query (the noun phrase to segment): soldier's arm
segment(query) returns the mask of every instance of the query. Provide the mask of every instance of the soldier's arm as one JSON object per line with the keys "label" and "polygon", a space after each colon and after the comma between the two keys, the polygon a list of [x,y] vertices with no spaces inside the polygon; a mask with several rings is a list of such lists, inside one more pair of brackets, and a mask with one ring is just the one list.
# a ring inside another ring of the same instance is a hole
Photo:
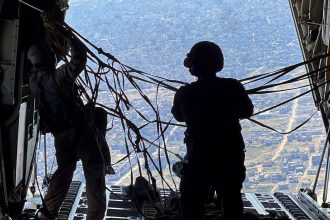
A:
{"label": "soldier's arm", "polygon": [[87,53],[85,47],[85,45],[74,35],[70,37],[69,36],[70,47],[71,45],[70,51],[71,55],[70,57],[70,61],[57,68],[56,72],[56,76],[60,81],[64,79],[74,81],[83,70],[85,67],[87,60]]}
{"label": "soldier's arm", "polygon": [[238,98],[237,103],[238,101],[238,107],[239,117],[240,119],[252,117],[253,113],[254,106],[246,91],[244,87],[241,83],[237,81],[237,86]]}
{"label": "soldier's arm", "polygon": [[180,110],[180,102],[179,100],[182,92],[181,87],[176,93],[174,97],[173,104],[171,111],[171,112],[176,120],[180,122],[184,122],[185,121],[182,114]]}

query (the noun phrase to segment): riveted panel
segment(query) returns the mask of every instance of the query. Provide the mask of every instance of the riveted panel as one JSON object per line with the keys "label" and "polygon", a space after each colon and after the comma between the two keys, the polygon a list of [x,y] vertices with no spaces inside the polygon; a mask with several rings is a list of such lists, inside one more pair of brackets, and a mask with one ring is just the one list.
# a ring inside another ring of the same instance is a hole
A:
{"label": "riveted panel", "polygon": [[0,19],[0,95],[0,104],[10,105],[14,104],[15,83],[16,61],[17,53],[18,31],[18,20],[4,20]]}

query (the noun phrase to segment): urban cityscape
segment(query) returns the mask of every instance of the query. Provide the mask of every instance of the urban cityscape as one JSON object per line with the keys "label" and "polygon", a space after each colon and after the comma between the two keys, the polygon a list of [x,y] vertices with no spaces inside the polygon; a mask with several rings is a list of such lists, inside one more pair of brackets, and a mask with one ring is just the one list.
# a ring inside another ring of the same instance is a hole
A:
{"label": "urban cityscape", "polygon": [[[89,40],[115,56],[122,62],[137,69],[166,78],[190,82],[195,80],[182,65],[184,57],[193,44],[201,40],[209,40],[218,43],[222,48],[225,58],[225,69],[218,76],[240,79],[274,70],[303,61],[301,54],[288,3],[284,0],[273,2],[241,0],[207,0],[207,4],[202,0],[165,1],[135,0],[97,0],[92,2],[85,0],[70,0],[70,9],[67,14],[67,22]],[[320,115],[318,111],[309,122],[299,129],[287,135],[283,135],[259,126],[247,120],[241,120],[242,130],[246,146],[246,178],[243,191],[248,192],[273,192],[280,191],[296,193],[300,188],[312,188],[320,161],[325,139],[325,129]],[[290,131],[309,118],[316,110],[312,95],[308,94],[279,107],[253,117],[253,118],[282,132]],[[184,157],[186,150],[183,140],[184,127],[169,126],[165,133],[165,139],[160,141],[162,147],[165,141],[171,166],[168,163],[165,151],[152,145],[148,149],[158,167],[160,160],[164,178],[171,187],[178,186],[180,179],[170,172],[172,164],[180,160],[177,155]],[[130,161],[126,159],[114,165],[115,175],[107,176],[107,185],[129,185],[132,171],[136,178],[139,172],[137,160],[144,166],[144,155],[131,154]],[[139,82],[143,91],[155,105],[159,105],[159,113],[163,122],[172,120],[171,110],[174,92],[161,88],[158,92],[155,86]],[[108,120],[110,129],[107,133],[106,138],[111,150],[112,162],[115,163],[128,154],[124,139],[125,135],[119,122],[109,116]],[[309,88],[272,94],[251,95],[255,108],[255,113],[300,94]],[[155,117],[149,107],[134,89],[128,89],[126,94],[137,109],[150,118]],[[56,170],[55,150],[52,141],[52,136],[47,134],[47,156],[48,174]],[[40,181],[44,178],[45,172],[44,164],[45,158],[43,147],[45,143],[41,142],[37,155],[38,165],[37,174]],[[99,92],[98,102],[108,106],[112,106],[111,94],[105,89]],[[156,124],[141,130],[142,134],[151,140],[158,136]],[[324,183],[324,165],[317,186],[318,195],[322,194]],[[159,186],[165,185],[155,167],[149,165]],[[80,162],[73,179],[83,181],[84,177]],[[135,111],[128,111],[128,117],[137,124],[142,123]],[[289,73],[288,77],[297,74],[302,74],[305,70],[301,68]],[[259,85],[255,83],[244,86],[249,90]],[[178,84],[173,85],[178,88]]]}

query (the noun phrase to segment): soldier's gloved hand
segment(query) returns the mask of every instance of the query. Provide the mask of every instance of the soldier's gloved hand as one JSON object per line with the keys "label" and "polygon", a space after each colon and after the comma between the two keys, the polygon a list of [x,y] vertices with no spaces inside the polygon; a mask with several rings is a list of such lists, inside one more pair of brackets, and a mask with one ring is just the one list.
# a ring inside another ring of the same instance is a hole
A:
{"label": "soldier's gloved hand", "polygon": [[111,165],[105,165],[105,174],[108,175],[114,175],[115,173],[115,172]]}

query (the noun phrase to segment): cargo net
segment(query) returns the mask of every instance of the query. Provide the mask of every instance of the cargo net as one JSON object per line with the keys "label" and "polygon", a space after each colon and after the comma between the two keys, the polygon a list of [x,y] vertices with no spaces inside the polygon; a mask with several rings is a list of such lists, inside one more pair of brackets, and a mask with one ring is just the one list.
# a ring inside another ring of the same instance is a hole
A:
{"label": "cargo net", "polygon": [[[82,99],[93,108],[101,107],[107,111],[108,117],[108,133],[115,131],[120,137],[119,145],[126,150],[126,156],[112,163],[115,170],[117,164],[125,162],[131,168],[129,177],[132,194],[134,198],[134,181],[147,187],[143,188],[146,193],[145,198],[152,200],[153,207],[157,212],[156,218],[171,214],[175,215],[179,213],[173,213],[175,205],[166,205],[160,198],[156,188],[169,188],[174,198],[180,197],[177,188],[178,179],[173,175],[171,157],[177,157],[180,161],[184,161],[184,156],[169,149],[167,143],[168,130],[174,127],[185,127],[185,125],[164,117],[160,110],[161,101],[159,99],[159,92],[169,91],[173,94],[180,86],[188,84],[184,82],[165,78],[142,71],[122,63],[111,54],[104,51],[85,38],[67,24],[56,21],[48,24],[54,31],[54,36],[62,34],[60,30],[65,30],[66,34],[76,35],[84,44],[89,60],[84,70],[76,80]],[[279,107],[325,86],[329,81],[324,79],[324,73],[330,69],[326,66],[310,72],[301,71],[297,74],[289,74],[298,68],[313,62],[319,62],[329,56],[327,54],[313,58],[309,61],[303,62],[274,71],[257,75],[239,80],[244,86],[253,85],[253,88],[247,90],[249,95],[259,95],[284,92],[304,88],[304,92],[275,105],[267,107],[255,113],[248,120],[261,126],[281,134],[288,134],[303,126],[315,115],[316,111],[302,123],[289,131],[279,131],[272,127],[264,124],[253,117]],[[144,215],[140,204],[135,204],[139,212]],[[67,61],[68,54],[65,54],[63,61]],[[165,173],[169,173],[169,178],[165,178]],[[146,92],[145,88],[154,87]],[[144,106],[143,112],[138,106]],[[312,79],[309,84],[307,79]]]}
{"label": "cargo net", "polygon": [[[106,109],[111,122],[108,132],[115,128],[121,130],[122,138],[122,145],[126,150],[127,155],[118,161],[114,161],[113,166],[123,161],[128,161],[130,168],[130,181],[133,188],[135,178],[144,176],[149,183],[148,193],[155,191],[149,195],[149,199],[155,198],[157,187],[169,188],[177,196],[177,179],[172,174],[171,156],[173,155],[182,161],[184,156],[168,149],[167,142],[168,130],[172,127],[186,127],[172,120],[164,120],[160,110],[159,91],[168,91],[175,92],[180,86],[188,84],[184,82],[165,78],[138,70],[122,63],[112,55],[99,48],[82,36],[68,25],[64,24],[65,28],[80,38],[87,45],[88,58],[94,66],[87,66],[77,81],[82,95],[87,102]],[[288,134],[298,129],[308,122],[316,114],[317,110],[308,118],[290,131],[279,131],[255,119],[255,116],[279,107],[325,86],[329,82],[321,77],[329,68],[323,67],[311,72],[300,71],[298,73],[290,74],[296,69],[312,62],[317,62],[328,57],[327,54],[293,65],[275,71],[257,75],[239,80],[244,85],[253,85],[254,87],[247,90],[249,95],[259,95],[284,92],[305,88],[301,93],[275,105],[267,107],[255,113],[248,120],[261,126],[281,134]],[[156,209],[160,215],[169,212],[171,208],[158,201]],[[153,86],[152,93],[143,91],[146,84]],[[143,112],[135,105],[134,99],[139,99],[139,106],[144,105]],[[99,98],[103,93],[107,95],[106,102],[100,102]],[[170,178],[164,178],[165,173],[169,173]],[[313,79],[313,85],[309,83],[307,79]],[[164,162],[161,158],[165,158],[166,164]]]}

